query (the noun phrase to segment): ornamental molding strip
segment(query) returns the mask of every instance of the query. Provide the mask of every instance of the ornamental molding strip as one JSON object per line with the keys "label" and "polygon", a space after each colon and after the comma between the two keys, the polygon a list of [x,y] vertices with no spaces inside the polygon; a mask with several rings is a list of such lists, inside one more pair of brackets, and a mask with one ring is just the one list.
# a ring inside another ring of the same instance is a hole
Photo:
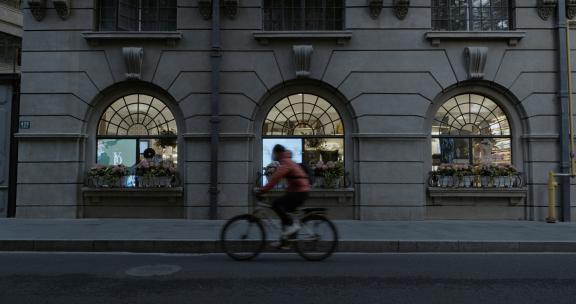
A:
{"label": "ornamental molding strip", "polygon": [[70,16],[71,10],[71,0],[52,0],[57,13],[60,18],[64,20],[68,18]]}
{"label": "ornamental molding strip", "polygon": [[383,8],[383,0],[368,0],[368,4],[370,15],[373,19],[376,19],[380,15]]}
{"label": "ornamental molding strip", "polygon": [[[220,0],[220,4],[221,10],[224,15],[225,16],[230,19],[235,19],[238,13],[239,4],[239,0]],[[212,0],[198,0],[198,8],[201,16],[206,20],[212,19]]]}
{"label": "ornamental molding strip", "polygon": [[567,18],[570,19],[574,19],[576,16],[576,0],[566,0],[566,8]]}
{"label": "ornamental molding strip", "polygon": [[488,47],[480,47],[473,46],[465,48],[465,56],[468,67],[468,79],[471,80],[483,79],[485,74],[484,70],[486,65],[488,53]]}
{"label": "ornamental molding strip", "polygon": [[46,13],[46,0],[28,0],[28,5],[30,9],[31,13],[35,20],[40,21],[45,17]]}
{"label": "ornamental molding strip", "polygon": [[405,19],[408,13],[410,4],[410,0],[393,0],[393,5],[394,13],[397,18],[401,20]]}
{"label": "ornamental molding strip", "polygon": [[558,4],[558,0],[538,0],[538,8],[537,6],[539,16],[544,20],[548,20],[553,14]]}
{"label": "ornamental molding strip", "polygon": [[225,16],[230,19],[235,19],[235,16],[236,18],[238,12],[239,2],[238,0],[223,0],[222,6],[222,10]]}
{"label": "ornamental molding strip", "polygon": [[310,72],[311,56],[313,52],[313,45],[294,45],[293,47],[295,62],[296,77],[302,78],[306,78],[310,76]]}
{"label": "ornamental molding strip", "polygon": [[211,19],[212,15],[212,11],[211,2],[210,0],[199,0],[198,3],[199,12],[201,16],[202,16],[204,20],[208,20]]}
{"label": "ornamental molding strip", "polygon": [[126,71],[125,75],[127,79],[141,79],[141,74],[143,62],[143,47],[123,47],[122,51],[125,63]]}

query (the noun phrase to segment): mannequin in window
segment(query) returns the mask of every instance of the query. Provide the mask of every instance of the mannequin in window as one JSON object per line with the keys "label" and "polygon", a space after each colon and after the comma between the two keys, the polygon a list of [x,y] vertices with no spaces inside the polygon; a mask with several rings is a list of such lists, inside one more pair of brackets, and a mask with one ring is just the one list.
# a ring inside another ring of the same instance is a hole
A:
{"label": "mannequin in window", "polygon": [[452,163],[454,159],[454,140],[451,138],[442,138],[441,140],[440,138],[441,155],[441,159],[442,163]]}
{"label": "mannequin in window", "polygon": [[492,147],[493,147],[492,143],[490,139],[484,139],[477,145],[479,146],[478,151],[479,149],[479,158],[482,164],[488,164],[486,165],[492,164]]}
{"label": "mannequin in window", "polygon": [[161,156],[157,154],[156,154],[155,150],[151,148],[146,148],[143,153],[145,160],[147,160],[149,163],[158,164],[163,160]]}

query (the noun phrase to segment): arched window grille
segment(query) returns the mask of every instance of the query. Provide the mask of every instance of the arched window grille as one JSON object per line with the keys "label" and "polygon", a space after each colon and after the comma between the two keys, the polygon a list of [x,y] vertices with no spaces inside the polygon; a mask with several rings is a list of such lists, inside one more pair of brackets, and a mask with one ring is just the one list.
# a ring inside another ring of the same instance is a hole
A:
{"label": "arched window grille", "polygon": [[154,161],[167,160],[177,163],[177,125],[174,115],[164,102],[151,96],[142,94],[135,94],[122,97],[115,101],[105,110],[100,119],[97,130],[97,163],[104,165],[114,165],[123,164],[131,168],[144,158],[144,152],[148,149],[154,150]]}
{"label": "arched window grille", "polygon": [[498,164],[511,163],[511,134],[509,121],[504,111],[492,100],[488,97],[476,94],[464,94],[452,98],[445,102],[436,113],[432,126],[432,143],[433,165],[437,166],[444,163],[471,164]]}
{"label": "arched window grille", "polygon": [[344,160],[344,126],[340,115],[330,102],[316,95],[301,93],[288,96],[277,102],[267,114],[263,127],[263,164],[267,165],[271,160],[271,149],[276,144],[282,144],[292,151],[295,161],[313,165],[321,161],[326,162],[331,161],[336,162]]}

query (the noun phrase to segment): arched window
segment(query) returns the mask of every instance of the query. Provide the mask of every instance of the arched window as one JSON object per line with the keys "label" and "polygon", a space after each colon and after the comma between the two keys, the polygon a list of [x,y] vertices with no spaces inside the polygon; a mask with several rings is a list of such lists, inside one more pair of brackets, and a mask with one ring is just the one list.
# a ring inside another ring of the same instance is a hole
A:
{"label": "arched window", "polygon": [[135,94],[120,98],[114,102],[105,110],[100,119],[97,131],[97,163],[104,165],[114,165],[123,164],[129,167],[136,165],[144,156],[144,152],[149,148],[154,149],[155,159],[177,162],[177,127],[174,115],[164,102],[151,96],[140,94]]}
{"label": "arched window", "polygon": [[274,105],[266,117],[263,127],[263,164],[267,165],[271,160],[271,149],[276,144],[282,144],[292,151],[295,161],[310,164],[320,161],[344,161],[344,127],[340,115],[330,102],[316,95],[300,93],[285,97]]}
{"label": "arched window", "polygon": [[511,138],[510,125],[507,117],[503,110],[492,100],[487,97],[475,94],[465,94],[451,98],[440,107],[435,116],[432,126],[432,146],[433,166],[452,163],[459,164],[511,164]]}

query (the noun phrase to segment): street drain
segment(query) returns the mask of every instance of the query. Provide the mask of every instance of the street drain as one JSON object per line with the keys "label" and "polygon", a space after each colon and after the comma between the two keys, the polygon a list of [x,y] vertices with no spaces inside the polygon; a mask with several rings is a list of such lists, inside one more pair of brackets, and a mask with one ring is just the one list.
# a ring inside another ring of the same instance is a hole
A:
{"label": "street drain", "polygon": [[140,266],[128,269],[126,272],[127,275],[139,277],[162,276],[169,275],[178,272],[183,268],[181,266],[175,265],[160,264],[158,265],[148,265]]}

